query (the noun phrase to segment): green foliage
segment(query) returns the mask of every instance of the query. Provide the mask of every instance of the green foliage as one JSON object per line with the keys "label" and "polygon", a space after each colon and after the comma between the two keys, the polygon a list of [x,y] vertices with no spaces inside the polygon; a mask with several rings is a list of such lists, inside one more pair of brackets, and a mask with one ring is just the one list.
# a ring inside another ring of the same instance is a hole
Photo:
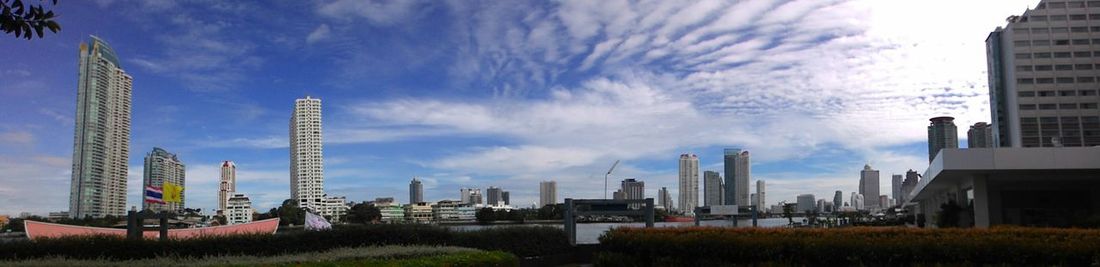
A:
{"label": "green foliage", "polygon": [[563,218],[564,208],[564,204],[555,204],[551,205],[547,205],[542,207],[538,209],[536,218],[540,220],[560,220]]}
{"label": "green foliage", "polygon": [[794,211],[796,208],[796,204],[790,203],[788,203],[783,205],[783,217],[788,218],[789,222],[789,224],[793,224],[793,221]]}
{"label": "green foliage", "polygon": [[121,237],[91,236],[0,243],[0,260],[11,260],[59,257],[74,259],[104,259],[117,260],[146,259],[158,256],[195,257],[218,255],[238,255],[269,256],[296,253],[323,251],[339,248],[350,248],[368,246],[401,245],[457,246],[491,250],[500,250],[523,256],[560,254],[571,249],[562,230],[551,227],[507,227],[464,232],[452,231],[442,227],[426,225],[339,225],[329,231],[303,231],[264,235],[217,236],[162,242],[151,240],[127,240]]}
{"label": "green foliage", "polygon": [[[56,16],[53,11],[47,11],[41,0],[36,5],[32,3],[24,3],[24,0],[0,0],[0,29],[6,33],[15,35],[18,38],[32,39],[36,32],[39,38],[44,38],[44,30],[47,29],[56,34],[61,29],[59,24],[55,21]],[[52,0],[52,5],[57,6],[57,0]]]}
{"label": "green foliage", "polygon": [[1100,230],[1027,228],[959,229],[869,228],[854,227],[841,229],[741,228],[668,228],[654,229],[620,228],[612,230],[600,238],[603,251],[596,259],[597,265],[629,266],[715,266],[772,264],[814,266],[970,265],[1036,265],[1077,266],[1094,265],[1100,261]]}
{"label": "green foliage", "polygon": [[[513,266],[508,264],[515,261],[515,256],[502,252],[485,252],[470,248],[426,246],[370,246],[372,247],[343,248],[317,252],[297,253],[261,257],[251,256],[216,256],[196,258],[167,256],[138,260],[113,261],[107,260],[78,260],[62,258],[38,259],[19,261],[0,261],[0,266],[75,266],[88,267],[111,266],[263,266],[304,265],[341,266],[345,265],[356,266],[408,266],[413,263],[425,263],[429,266],[455,265],[466,266]],[[465,263],[478,264],[471,265]]]}
{"label": "green foliage", "polygon": [[368,204],[364,202],[365,203],[358,203],[352,206],[349,211],[347,219],[348,223],[355,223],[364,224],[379,221],[381,218],[381,213],[379,209],[373,205]]}
{"label": "green foliage", "polygon": [[280,225],[303,225],[304,223],[305,211],[299,207],[297,200],[291,199],[286,199],[278,209],[272,210],[278,215],[273,217],[280,217]]}
{"label": "green foliage", "polygon": [[291,263],[276,265],[277,266],[389,266],[441,266],[462,267],[503,266],[519,266],[519,258],[511,254],[497,251],[492,252],[463,252],[441,255],[411,258],[407,259],[355,259],[332,262],[327,262]]}
{"label": "green foliage", "polygon": [[485,207],[487,208],[478,209],[475,214],[476,220],[480,223],[485,224],[497,221],[504,221],[523,222],[526,218],[526,211],[522,210],[494,210],[491,208]]}

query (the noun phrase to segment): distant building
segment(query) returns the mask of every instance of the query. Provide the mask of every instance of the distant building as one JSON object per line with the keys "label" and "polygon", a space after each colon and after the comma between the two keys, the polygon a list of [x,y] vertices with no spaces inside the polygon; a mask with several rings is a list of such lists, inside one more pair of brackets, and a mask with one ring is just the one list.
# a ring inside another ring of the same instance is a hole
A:
{"label": "distant building", "polygon": [[825,213],[826,211],[826,203],[825,199],[818,199],[816,202],[816,211],[819,213]]}
{"label": "distant building", "polygon": [[423,202],[423,185],[421,181],[416,177],[412,177],[414,178],[410,181],[409,190],[409,195],[410,203],[416,203]]}
{"label": "distant building", "polygon": [[815,199],[814,195],[810,194],[803,194],[797,196],[797,210],[794,212],[802,213],[816,210],[815,203]]}
{"label": "distant building", "polygon": [[221,171],[219,187],[218,204],[218,209],[216,212],[220,214],[225,212],[230,197],[232,197],[234,192],[236,192],[236,165],[231,161],[223,161],[221,167]]}
{"label": "distant building", "polygon": [[836,207],[843,207],[843,192],[839,190],[836,190],[834,196],[833,201],[833,205]]}
{"label": "distant building", "polygon": [[294,109],[289,123],[290,159],[290,184],[291,198],[297,200],[300,207],[323,216],[333,217],[340,208],[330,204],[324,189],[322,123],[322,101],[308,96],[303,99],[296,99]]}
{"label": "distant building", "polygon": [[668,211],[673,211],[673,202],[669,192],[666,187],[662,187],[658,193],[658,206]]}
{"label": "distant building", "polygon": [[245,194],[235,193],[227,201],[226,208],[224,212],[228,226],[229,225],[242,224],[254,221],[252,215],[254,214],[250,199]]}
{"label": "distant building", "polygon": [[884,208],[883,209],[891,207],[893,205],[890,203],[890,199],[889,196],[885,195],[880,195],[878,199],[878,201],[880,204],[880,208]]}
{"label": "distant building", "polygon": [[744,206],[751,205],[749,197],[749,182],[751,171],[749,156],[749,152],[738,149],[724,149],[725,186],[724,203],[727,205],[737,205]]}
{"label": "distant building", "polygon": [[401,206],[392,201],[380,204],[376,202],[375,206],[380,210],[381,216],[381,221],[388,223],[396,223],[405,221],[405,209]]}
{"label": "distant building", "polygon": [[442,200],[431,205],[433,217],[433,221],[475,221],[475,217],[476,209],[469,205],[463,204],[459,201],[451,200]]}
{"label": "distant building", "polygon": [[58,212],[49,212],[48,215],[48,220],[55,222],[58,221],[69,218],[71,218],[70,214],[66,211],[62,211]]}
{"label": "distant building", "polygon": [[493,206],[499,206],[504,205],[503,198],[503,189],[491,186],[486,190],[486,205]]}
{"label": "distant building", "polygon": [[724,205],[723,198],[724,191],[723,186],[722,178],[718,172],[712,171],[704,171],[704,206]]}
{"label": "distant building", "polygon": [[423,202],[416,203],[405,205],[405,216],[406,220],[417,223],[429,223],[433,221],[434,215],[432,205],[435,203]]}
{"label": "distant building", "polygon": [[990,124],[983,122],[978,122],[971,126],[967,133],[968,137],[968,148],[990,148],[995,147],[993,140],[993,129]]}
{"label": "distant building", "polygon": [[904,181],[902,183],[902,193],[901,197],[897,201],[903,205],[909,201],[909,196],[913,191],[916,187],[919,182],[920,175],[915,171],[910,169],[906,173]]}
{"label": "distant building", "polygon": [[759,208],[764,208],[766,201],[766,191],[765,184],[764,180],[757,180],[756,185],[756,199],[752,201],[753,205]]}
{"label": "distant building", "polygon": [[501,196],[503,204],[507,206],[511,204],[510,199],[510,192],[508,191],[502,191],[501,194]]}
{"label": "distant building", "polygon": [[539,207],[543,207],[548,205],[552,205],[557,204],[556,181],[544,181],[540,183],[540,196]]}
{"label": "distant building", "polygon": [[879,171],[872,169],[870,165],[865,165],[864,169],[861,172],[861,177],[859,187],[859,194],[864,196],[864,204],[863,208],[872,209],[879,207],[878,198],[880,189],[879,184]]}
{"label": "distant building", "polygon": [[[144,166],[143,185],[146,187],[153,186],[151,187],[163,188],[165,183],[169,183],[180,186],[185,186],[185,165],[179,160],[175,154],[170,153],[160,147],[156,147],[144,158]],[[186,187],[181,194],[179,203],[170,202],[163,204],[143,201],[143,209],[158,212],[162,211],[177,212],[181,210],[185,207],[186,195]]]}
{"label": "distant building", "polygon": [[891,195],[893,199],[899,199],[902,194],[902,190],[903,176],[899,174],[894,174],[892,175],[891,184],[891,191],[892,195]]}
{"label": "distant building", "polygon": [[375,200],[368,204],[371,204],[377,206],[382,206],[386,205],[395,204],[396,202],[394,198],[392,197],[379,197],[374,199]]}
{"label": "distant building", "polygon": [[850,200],[850,206],[854,208],[856,210],[863,210],[867,209],[864,202],[864,197],[863,195],[856,192],[852,192]]}
{"label": "distant building", "polygon": [[329,197],[325,196],[323,199],[324,201],[322,205],[323,210],[320,214],[324,216],[328,216],[331,222],[341,222],[346,215],[350,208],[347,203],[346,197],[342,196],[334,197]]}
{"label": "distant building", "polygon": [[482,197],[481,190],[477,188],[461,188],[460,191],[460,200],[463,204],[478,205],[483,203],[483,199]]}
{"label": "distant building", "polygon": [[11,219],[10,216],[6,215],[0,215],[0,228],[4,227],[5,226],[9,223]]}
{"label": "distant building", "polygon": [[754,206],[758,201],[758,198],[756,193],[751,193],[750,196],[750,203],[753,203]]}
{"label": "distant building", "polygon": [[[635,199],[645,199],[644,188],[644,182],[632,178],[630,179],[626,179],[621,182],[621,195],[622,199],[634,200]],[[628,205],[633,209],[638,209],[643,205],[640,203],[635,203]]]}
{"label": "distant building", "polygon": [[958,139],[957,128],[953,122],[954,118],[952,117],[943,116],[929,119],[931,123],[928,127],[928,141],[929,163],[942,148],[958,148]]}
{"label": "distant building", "polygon": [[679,161],[679,210],[684,213],[690,215],[694,213],[694,208],[698,206],[699,176],[699,158],[693,154],[681,154]]}

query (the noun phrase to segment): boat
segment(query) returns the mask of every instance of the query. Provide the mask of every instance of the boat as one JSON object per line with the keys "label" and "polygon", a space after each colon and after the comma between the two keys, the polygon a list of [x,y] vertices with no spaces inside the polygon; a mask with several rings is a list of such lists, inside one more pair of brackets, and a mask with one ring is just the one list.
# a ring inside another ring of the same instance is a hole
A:
{"label": "boat", "polygon": [[[172,239],[184,239],[209,236],[252,234],[275,234],[279,224],[279,217],[270,219],[241,224],[198,228],[168,229],[168,236]],[[126,237],[128,229],[108,228],[68,225],[35,221],[25,220],[25,231],[28,238],[32,240],[43,238],[57,238],[71,236],[101,235]],[[158,239],[160,234],[157,230],[144,230],[143,237],[147,239]]]}

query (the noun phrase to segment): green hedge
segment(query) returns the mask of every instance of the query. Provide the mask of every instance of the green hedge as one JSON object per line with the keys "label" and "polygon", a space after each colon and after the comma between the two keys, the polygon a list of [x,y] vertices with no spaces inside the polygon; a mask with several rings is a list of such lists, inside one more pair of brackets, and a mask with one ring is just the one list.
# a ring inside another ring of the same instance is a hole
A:
{"label": "green hedge", "polygon": [[413,266],[418,266],[431,267],[438,266],[461,267],[504,267],[519,266],[519,259],[515,256],[508,253],[496,251],[490,252],[462,252],[450,254],[404,259],[388,259],[390,260],[376,259],[346,260],[331,262],[307,263],[305,264],[297,263],[278,265],[279,266],[368,266],[372,267],[377,266],[400,266],[404,267]]}
{"label": "green hedge", "polygon": [[1100,264],[1100,230],[1015,228],[973,229],[937,229],[869,228],[856,227],[840,229],[676,228],[652,229],[623,228],[615,229],[600,237],[600,241],[603,251],[596,256],[596,265],[613,266],[720,266],[740,264],[763,264],[829,266],[854,265],[879,266],[957,264],[972,265],[1040,265],[1083,266]]}
{"label": "green hedge", "polygon": [[126,240],[118,237],[92,236],[0,243],[0,260],[13,260],[49,257],[63,257],[75,259],[110,259],[114,260],[145,259],[160,256],[197,257],[224,255],[245,255],[266,256],[304,252],[322,251],[336,248],[390,245],[421,245],[454,246],[506,251],[523,257],[566,253],[571,249],[562,230],[552,227],[514,227],[494,228],[471,231],[452,231],[442,227],[426,225],[353,225],[349,226],[339,226],[330,231],[312,232],[301,231],[271,235],[250,235],[210,237],[160,242],[153,240]]}

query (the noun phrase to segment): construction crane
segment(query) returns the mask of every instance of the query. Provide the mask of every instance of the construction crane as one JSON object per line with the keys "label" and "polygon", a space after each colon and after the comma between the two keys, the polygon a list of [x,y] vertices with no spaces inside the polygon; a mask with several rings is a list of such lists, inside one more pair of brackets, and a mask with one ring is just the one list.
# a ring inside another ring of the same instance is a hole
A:
{"label": "construction crane", "polygon": [[610,168],[605,175],[605,178],[604,197],[602,198],[607,199],[607,195],[608,189],[607,191],[608,181],[608,177],[613,171],[619,163],[621,161],[617,160],[616,160]]}

